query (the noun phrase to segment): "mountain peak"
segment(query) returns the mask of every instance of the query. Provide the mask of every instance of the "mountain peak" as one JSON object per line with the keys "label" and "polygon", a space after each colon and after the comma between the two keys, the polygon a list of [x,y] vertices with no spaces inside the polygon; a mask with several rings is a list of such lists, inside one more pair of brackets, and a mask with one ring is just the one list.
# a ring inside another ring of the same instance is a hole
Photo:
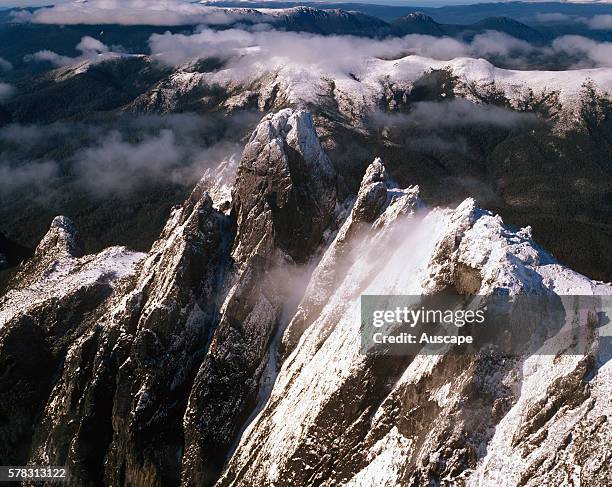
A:
{"label": "mountain peak", "polygon": [[[235,246],[236,255],[246,256],[256,253],[268,254],[271,249],[277,246],[293,258],[299,260],[309,254],[320,242],[323,231],[333,211],[336,199],[335,170],[321,146],[309,112],[299,109],[285,109],[264,117],[253,133],[243,153],[233,194],[233,213],[237,219],[238,231]],[[271,231],[276,227],[284,231]]]}
{"label": "mountain peak", "polygon": [[392,22],[393,31],[396,35],[419,34],[423,34],[436,36],[445,35],[446,33],[441,25],[438,23],[431,17],[422,12],[414,12],[399,18]]}
{"label": "mountain peak", "polygon": [[406,21],[415,22],[432,23],[436,23],[433,18],[429,16],[423,12],[419,11],[408,14],[400,19]]}
{"label": "mountain peak", "polygon": [[37,247],[35,254],[38,256],[47,256],[51,255],[56,256],[62,256],[79,257],[83,255],[83,246],[80,235],[74,223],[68,218],[64,216],[56,216],[51,223],[50,228]]}
{"label": "mountain peak", "polygon": [[499,16],[501,17],[489,17],[485,18],[478,22],[478,24],[487,24],[491,25],[495,24],[504,25],[515,25],[526,26],[521,22],[509,17]]}

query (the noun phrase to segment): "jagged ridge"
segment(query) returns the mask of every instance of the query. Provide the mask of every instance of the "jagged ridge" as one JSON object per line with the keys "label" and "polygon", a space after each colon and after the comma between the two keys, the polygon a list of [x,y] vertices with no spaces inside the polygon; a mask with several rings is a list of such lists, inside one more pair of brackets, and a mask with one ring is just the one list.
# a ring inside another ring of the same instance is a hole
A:
{"label": "jagged ridge", "polygon": [[[362,293],[506,293],[611,294],[611,289],[564,268],[531,240],[529,229],[514,231],[469,198],[454,210],[426,209],[418,196],[418,187],[398,188],[379,159],[367,168],[357,195],[338,202],[337,175],[320,144],[308,112],[288,109],[265,117],[251,136],[239,165],[229,216],[214,207],[203,180],[182,207],[175,208],[162,234],[146,257],[117,248],[81,258],[75,226],[66,218],[56,218],[31,261],[23,265],[8,294],[0,301],[0,367],[9,387],[0,392],[0,407],[10,422],[1,424],[0,455],[14,462],[68,464],[78,485],[338,485],[404,485],[505,476],[513,486],[535,484],[545,474],[561,482],[579,465],[587,482],[604,483],[607,473],[604,455],[611,435],[607,421],[611,363],[597,363],[596,351],[584,356],[529,356],[506,360],[493,356],[459,357],[448,355],[393,358],[365,356],[359,353],[358,300]],[[555,454],[564,445],[568,455]]]}

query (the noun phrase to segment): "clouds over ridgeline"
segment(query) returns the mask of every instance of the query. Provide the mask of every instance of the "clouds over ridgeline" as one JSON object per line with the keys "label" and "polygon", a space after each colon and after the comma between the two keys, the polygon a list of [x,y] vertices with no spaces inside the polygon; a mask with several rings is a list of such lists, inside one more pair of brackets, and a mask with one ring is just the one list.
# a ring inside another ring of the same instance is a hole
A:
{"label": "clouds over ridgeline", "polygon": [[573,58],[576,67],[601,67],[612,66],[612,56],[606,55],[612,43],[598,42],[579,36],[563,36],[546,46],[532,44],[497,31],[487,31],[477,35],[468,43],[452,38],[413,34],[398,38],[375,39],[360,37],[289,32],[273,30],[257,31],[238,29],[215,30],[208,28],[202,28],[194,34],[153,34],[149,41],[151,53],[162,62],[174,66],[198,59],[214,57],[226,61],[226,68],[233,68],[234,76],[243,73],[246,78],[254,73],[285,66],[301,70],[317,69],[330,74],[349,74],[359,67],[367,58],[397,59],[412,54],[440,60],[449,60],[460,57],[482,58],[502,62],[510,67],[521,68],[530,66],[534,59],[558,65],[560,61],[567,62]]}
{"label": "clouds over ridgeline", "polygon": [[25,56],[24,60],[27,62],[49,62],[57,67],[73,64],[85,61],[96,62],[100,62],[112,58],[123,55],[121,52],[111,52],[108,46],[96,39],[89,36],[83,36],[81,40],[74,48],[78,51],[82,53],[78,56],[74,57],[65,56],[49,50],[44,50]]}
{"label": "clouds over ridgeline", "polygon": [[595,30],[605,30],[612,29],[612,15],[596,15],[586,21],[587,25],[591,28]]}
{"label": "clouds over ridgeline", "polygon": [[552,13],[539,13],[534,15],[533,19],[540,23],[551,24],[562,24],[566,25],[571,24],[583,24],[594,30],[607,30],[612,29],[612,15],[608,14],[601,14],[588,17],[576,15],[570,15],[562,13],[550,12]]}
{"label": "clouds over ridgeline", "polygon": [[510,53],[513,49],[525,49],[524,43],[499,32],[488,32],[477,36],[472,43],[465,43],[452,38],[413,34],[400,38],[371,39],[362,37],[333,35],[327,36],[315,34],[279,31],[275,30],[253,31],[239,29],[215,30],[204,28],[194,34],[153,34],[149,41],[151,53],[164,63],[175,66],[200,58],[213,57],[231,62],[230,67],[261,68],[288,65],[305,68],[316,67],[329,72],[348,73],[367,58],[395,59],[413,54],[444,60],[460,57],[479,56],[494,52]]}
{"label": "clouds over ridgeline", "polygon": [[59,24],[63,25],[80,24],[156,25],[161,26],[170,26],[204,24],[211,25],[224,25],[248,19],[253,19],[254,14],[261,17],[260,22],[264,19],[265,15],[260,13],[226,9],[188,2],[183,0],[90,0],[86,2],[76,1],[39,9],[32,12],[24,10],[13,12],[13,19],[19,21],[46,24]]}
{"label": "clouds over ridgeline", "polygon": [[576,59],[575,67],[588,67],[594,65],[600,67],[612,67],[612,43],[608,42],[599,42],[580,36],[569,35],[554,39],[552,46],[552,50],[559,53],[563,53],[572,56]]}

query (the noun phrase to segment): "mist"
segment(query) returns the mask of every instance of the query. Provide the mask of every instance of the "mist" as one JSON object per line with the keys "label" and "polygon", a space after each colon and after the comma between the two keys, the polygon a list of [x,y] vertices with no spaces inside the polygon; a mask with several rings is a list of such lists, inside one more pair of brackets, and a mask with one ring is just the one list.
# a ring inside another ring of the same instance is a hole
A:
{"label": "mist", "polygon": [[333,75],[347,75],[362,66],[369,59],[397,59],[410,55],[416,55],[439,60],[449,60],[462,57],[485,58],[498,65],[521,69],[543,65],[587,67],[605,67],[611,64],[610,47],[612,43],[599,42],[580,36],[563,36],[556,39],[549,45],[535,45],[497,31],[487,31],[477,35],[469,42],[452,38],[413,34],[402,37],[379,39],[351,36],[327,35],[271,30],[268,25],[264,30],[255,30],[251,27],[218,30],[202,27],[195,34],[153,34],[149,41],[151,54],[162,63],[174,67],[202,58],[213,57],[225,61],[225,69],[231,69],[231,76],[237,80],[248,78],[266,71],[281,69],[312,71]]}
{"label": "mist", "polygon": [[1,57],[0,58],[0,73],[3,72],[7,72],[12,70],[13,68],[13,64]]}
{"label": "mist", "polygon": [[238,143],[221,142],[208,147],[203,147],[194,141],[184,140],[171,129],[163,128],[154,136],[145,136],[137,143],[130,142],[119,131],[112,131],[103,137],[96,146],[79,151],[73,158],[77,184],[97,196],[104,196],[110,194],[127,194],[148,184],[161,183],[177,184],[186,187],[194,185],[202,176],[207,169],[215,168],[223,161],[241,153],[242,148]]}
{"label": "mist", "polygon": [[27,125],[11,124],[0,128],[0,196],[6,196],[15,191],[26,188],[40,193],[40,197],[50,196],[57,184],[63,187],[67,184],[75,191],[84,192],[94,197],[127,196],[133,192],[152,185],[177,185],[191,188],[207,170],[214,169],[223,161],[232,157],[240,157],[242,149],[241,134],[246,134],[259,119],[260,114],[242,113],[231,116],[199,116],[191,114],[155,116],[125,117],[108,124],[78,123],[63,122],[45,125]]}
{"label": "mist", "polygon": [[15,21],[49,24],[73,25],[80,24],[90,24],[150,25],[173,26],[201,24],[216,25],[224,25],[253,17],[240,12],[233,12],[220,8],[178,0],[90,0],[86,2],[76,1],[39,9],[31,12],[25,10],[17,11],[12,15]]}
{"label": "mist", "polygon": [[512,110],[492,105],[476,104],[464,99],[457,99],[446,102],[416,102],[409,113],[392,114],[380,112],[374,113],[372,119],[377,126],[411,127],[426,130],[445,129],[456,127],[463,127],[471,125],[487,125],[495,127],[512,128],[537,123],[537,117],[532,114],[522,113]]}
{"label": "mist", "polygon": [[14,87],[12,85],[5,83],[0,82],[0,104],[10,99],[15,92],[16,91]]}
{"label": "mist", "polygon": [[[49,62],[56,67],[64,66],[78,63],[86,61],[94,62],[101,62],[111,58],[123,55],[121,52],[111,52],[110,48],[98,40],[89,36],[84,36],[75,47],[76,50],[81,52],[81,55],[74,57],[64,56],[49,50],[44,50],[25,56],[24,61],[29,62]],[[115,49],[121,51],[121,46],[115,46]]]}
{"label": "mist", "polygon": [[460,56],[467,56],[472,52],[469,45],[450,38],[440,38],[422,35],[409,35],[403,38],[373,39],[352,36],[322,35],[272,30],[254,31],[239,29],[229,29],[220,31],[204,28],[192,35],[164,33],[152,35],[149,42],[151,53],[164,63],[174,67],[199,58],[214,57],[231,61],[227,65],[238,70],[253,71],[288,65],[307,69],[311,67],[333,73],[348,73],[367,58],[393,59],[415,54],[447,60]]}
{"label": "mist", "polygon": [[30,162],[17,166],[11,166],[9,162],[3,158],[0,158],[0,196],[13,193],[15,191],[25,187],[41,190],[58,176],[59,166],[53,161]]}
{"label": "mist", "polygon": [[603,67],[612,67],[612,43],[608,42],[597,42],[581,36],[570,35],[572,36],[565,36],[555,39],[552,45],[553,50],[572,56],[577,60],[573,66],[577,68],[594,66]]}

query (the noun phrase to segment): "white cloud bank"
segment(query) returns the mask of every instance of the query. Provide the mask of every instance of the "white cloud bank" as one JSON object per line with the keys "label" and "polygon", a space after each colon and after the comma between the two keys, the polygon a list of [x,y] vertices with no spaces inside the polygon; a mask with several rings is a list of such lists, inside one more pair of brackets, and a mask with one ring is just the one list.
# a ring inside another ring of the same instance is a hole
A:
{"label": "white cloud bank", "polygon": [[166,64],[175,66],[200,58],[216,57],[230,62],[231,67],[260,67],[284,65],[320,68],[328,72],[347,74],[366,58],[394,59],[414,54],[441,60],[448,60],[460,57],[480,57],[521,55],[534,49],[530,44],[499,32],[489,31],[475,36],[470,44],[452,38],[413,34],[400,38],[373,39],[360,37],[335,35],[325,36],[314,34],[270,30],[264,31],[253,31],[230,29],[219,31],[205,28],[192,35],[166,33],[152,35],[149,42],[152,54]]}
{"label": "white cloud bank", "polygon": [[74,57],[64,56],[49,50],[44,50],[25,56],[25,61],[29,62],[33,61],[38,62],[43,62],[47,61],[58,67],[86,61],[95,62],[101,62],[111,57],[115,57],[121,54],[110,51],[109,47],[98,40],[89,36],[83,36],[81,40],[75,47],[76,50],[81,52],[81,55]]}
{"label": "white cloud bank", "polygon": [[591,63],[583,62],[576,63],[578,67],[592,63],[600,67],[612,67],[612,43],[608,42],[598,42],[581,36],[571,35],[556,38],[552,45],[553,50],[569,54],[578,58],[583,58]]}
{"label": "white cloud bank", "polygon": [[587,21],[587,25],[595,30],[605,30],[612,29],[612,15],[596,15]]}
{"label": "white cloud bank", "polygon": [[238,11],[229,11],[222,8],[213,7],[179,0],[90,0],[86,2],[77,1],[40,9],[33,12],[23,11],[16,12],[13,16],[17,20],[34,23],[67,25],[72,24],[109,24],[132,25],[156,25],[169,26],[203,24],[214,25],[222,25],[245,19],[245,14]]}
{"label": "white cloud bank", "polygon": [[[85,191],[93,196],[125,195],[152,184],[169,183],[190,187],[198,181],[207,170],[213,171],[220,162],[234,156],[240,158],[242,145],[234,141],[250,131],[262,115],[255,113],[243,113],[227,116],[215,115],[202,116],[186,114],[151,115],[132,117],[127,115],[103,124],[92,124],[77,122],[60,122],[44,125],[29,125],[11,124],[0,127],[0,142],[5,150],[0,153],[0,197],[27,188],[37,190],[37,197],[49,196],[48,192],[60,187],[58,178],[64,178],[69,174],[76,191]],[[56,160],[47,158],[40,159],[40,154],[47,154],[56,146],[64,146],[71,154]]]}
{"label": "white cloud bank", "polygon": [[292,66],[296,69],[316,69],[332,74],[349,74],[367,58],[396,59],[413,54],[444,61],[464,57],[492,59],[502,59],[508,64],[518,67],[529,66],[528,56],[552,60],[567,60],[567,56],[576,57],[576,67],[594,66],[599,67],[612,67],[612,43],[597,42],[581,36],[564,36],[557,39],[549,46],[536,46],[497,31],[489,31],[476,35],[470,43],[447,37],[436,37],[414,34],[399,38],[374,39],[350,36],[324,36],[315,34],[277,31],[252,31],[236,29],[217,31],[203,27],[199,32],[191,35],[166,33],[152,35],[149,42],[152,54],[168,65],[177,66],[193,60],[212,57],[221,59],[236,72],[243,71],[245,76],[283,66]]}
{"label": "white cloud bank", "polygon": [[564,24],[579,23],[587,25],[590,28],[594,30],[607,30],[612,29],[612,15],[606,14],[595,15],[591,17],[580,16],[563,14],[564,13],[539,13],[534,16],[535,20],[542,23]]}

